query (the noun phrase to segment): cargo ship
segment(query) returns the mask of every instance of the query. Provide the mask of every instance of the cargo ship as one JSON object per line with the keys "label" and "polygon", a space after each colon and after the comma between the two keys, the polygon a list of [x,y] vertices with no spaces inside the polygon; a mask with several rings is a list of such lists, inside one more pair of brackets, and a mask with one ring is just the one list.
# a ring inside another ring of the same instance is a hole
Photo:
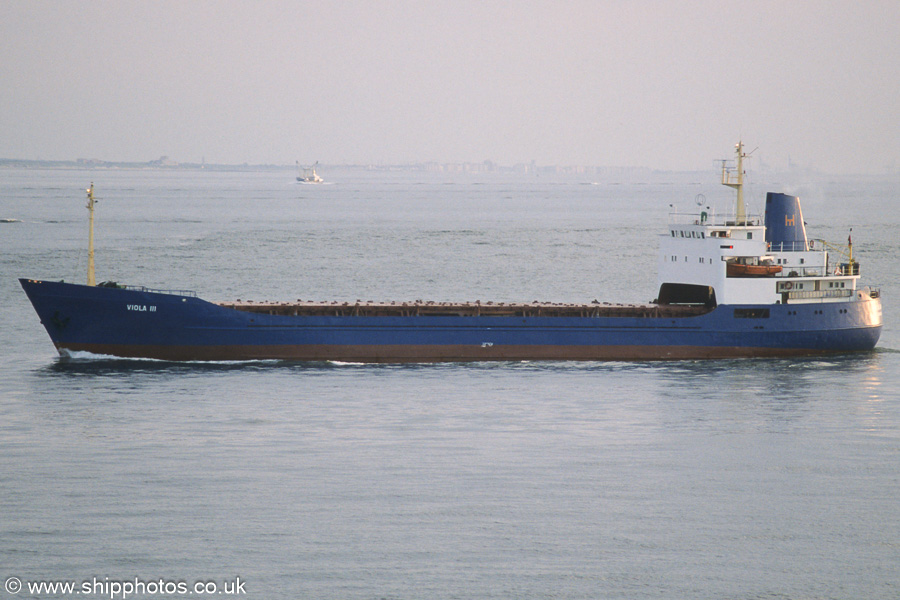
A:
{"label": "cargo ship", "polygon": [[[659,245],[658,296],[652,303],[625,305],[594,302],[581,304],[477,302],[209,302],[191,291],[159,290],[109,283],[94,284],[92,242],[89,246],[88,285],[20,278],[20,282],[61,356],[84,352],[96,355],[174,361],[294,360],[377,363],[569,360],[665,360],[795,356],[866,351],[875,348],[883,325],[880,290],[860,285],[860,263],[853,258],[851,237],[843,248],[807,238],[799,197],[778,193],[767,193],[764,219],[746,214],[743,198],[743,145],[737,144],[735,161],[722,163],[722,183],[738,191],[734,211],[721,219],[701,205],[694,214],[672,213]],[[93,184],[87,193],[93,225]]]}

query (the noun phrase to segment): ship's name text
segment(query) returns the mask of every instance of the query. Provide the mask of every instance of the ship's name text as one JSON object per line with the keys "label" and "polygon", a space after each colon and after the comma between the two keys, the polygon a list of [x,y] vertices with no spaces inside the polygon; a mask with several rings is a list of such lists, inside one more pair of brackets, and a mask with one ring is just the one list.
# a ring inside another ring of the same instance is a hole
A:
{"label": "ship's name text", "polygon": [[127,304],[126,306],[128,311],[145,312],[156,312],[156,306],[152,305],[145,305]]}

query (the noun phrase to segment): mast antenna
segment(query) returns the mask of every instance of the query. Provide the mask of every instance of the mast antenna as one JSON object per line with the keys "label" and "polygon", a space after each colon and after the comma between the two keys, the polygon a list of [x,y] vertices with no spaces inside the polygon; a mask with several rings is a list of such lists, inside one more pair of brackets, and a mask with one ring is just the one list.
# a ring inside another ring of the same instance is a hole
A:
{"label": "mast antenna", "polygon": [[94,251],[94,208],[97,201],[93,194],[93,181],[87,191],[87,208],[89,212],[89,229],[88,252],[87,283],[88,286],[95,286]]}
{"label": "mast antenna", "polygon": [[737,193],[736,206],[736,225],[747,225],[745,202],[744,204],[743,187],[744,184],[743,177],[745,173],[743,167],[743,159],[749,157],[749,154],[744,152],[742,141],[739,141],[736,147],[736,168],[730,170],[727,166],[727,161],[722,160],[722,184],[735,189]]}

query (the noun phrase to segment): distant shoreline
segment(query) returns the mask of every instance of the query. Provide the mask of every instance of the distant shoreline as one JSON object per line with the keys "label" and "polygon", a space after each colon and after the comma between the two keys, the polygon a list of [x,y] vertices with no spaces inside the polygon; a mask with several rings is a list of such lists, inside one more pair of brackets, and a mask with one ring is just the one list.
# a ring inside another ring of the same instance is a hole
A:
{"label": "distant shoreline", "polygon": [[[396,172],[447,174],[489,174],[535,176],[588,176],[601,179],[650,180],[663,176],[683,176],[698,177],[697,181],[706,181],[709,177],[709,171],[674,171],[656,170],[645,167],[618,167],[539,165],[533,162],[528,164],[500,165],[491,161],[454,163],[430,162],[395,164],[319,164],[319,171]],[[106,161],[97,159],[56,160],[41,160],[0,158],[0,169],[99,170],[190,171],[233,172],[275,172],[296,171],[296,164],[247,164],[180,163],[165,157],[145,162]],[[860,180],[878,180],[888,177],[896,177],[897,173],[887,171],[883,173],[826,173],[812,169],[797,167],[791,170],[769,170],[757,171],[757,175],[766,179],[781,178],[819,180],[823,178],[834,178]]]}
{"label": "distant shoreline", "polygon": [[[490,173],[513,174],[564,174],[571,175],[586,174],[590,175],[619,174],[642,175],[661,172],[643,167],[613,167],[538,165],[534,163],[508,166],[500,165],[491,161],[455,163],[442,163],[430,162],[385,165],[381,164],[319,164],[320,170],[337,170],[399,172],[460,173],[486,174]],[[122,170],[150,170],[241,171],[294,171],[297,167],[293,164],[233,164],[179,163],[164,156],[157,160],[142,162],[105,161],[96,159],[58,160],[37,160],[0,158],[0,168],[69,169]]]}
{"label": "distant shoreline", "polygon": [[230,165],[164,162],[159,160],[144,162],[124,162],[80,159],[76,160],[33,160],[1,158],[0,163],[0,168],[70,169],[125,170],[196,170],[229,171],[239,170],[250,171],[265,171],[295,169],[294,165]]}

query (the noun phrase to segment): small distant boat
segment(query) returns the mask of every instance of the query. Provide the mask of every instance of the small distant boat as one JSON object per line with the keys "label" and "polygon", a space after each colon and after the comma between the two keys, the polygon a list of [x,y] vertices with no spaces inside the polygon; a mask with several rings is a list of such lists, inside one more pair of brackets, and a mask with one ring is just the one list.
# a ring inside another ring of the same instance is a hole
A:
{"label": "small distant boat", "polygon": [[301,167],[298,160],[297,162],[298,172],[297,181],[304,183],[324,183],[324,180],[317,174],[316,169],[318,162],[315,163],[312,167],[306,168]]}

